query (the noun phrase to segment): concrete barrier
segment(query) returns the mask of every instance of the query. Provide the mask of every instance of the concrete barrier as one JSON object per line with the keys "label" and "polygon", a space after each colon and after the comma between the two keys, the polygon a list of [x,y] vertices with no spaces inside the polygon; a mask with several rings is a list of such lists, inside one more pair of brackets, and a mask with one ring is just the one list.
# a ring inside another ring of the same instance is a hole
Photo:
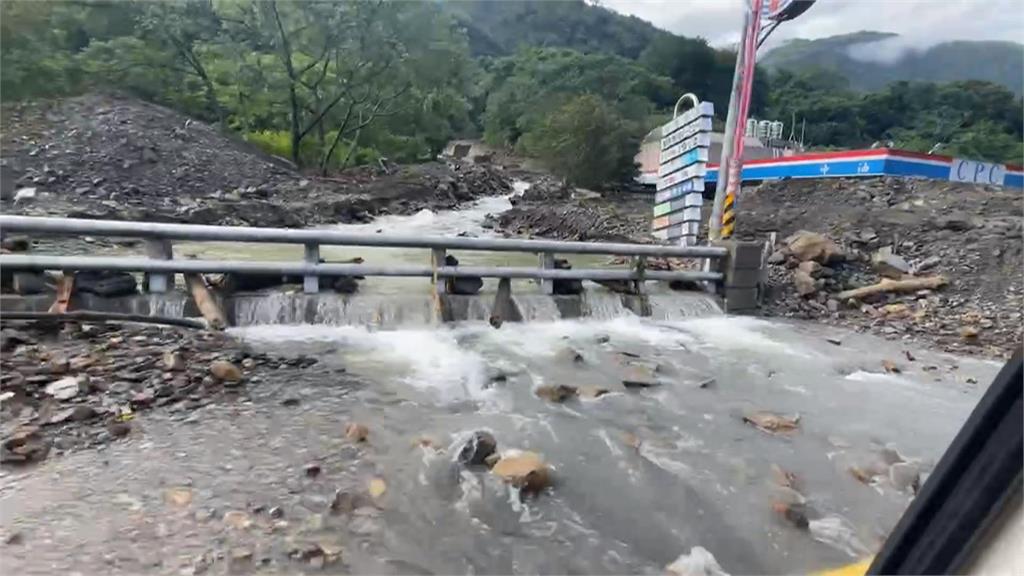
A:
{"label": "concrete barrier", "polygon": [[712,267],[723,275],[718,294],[723,298],[725,311],[731,314],[753,314],[758,311],[760,304],[760,297],[763,274],[763,255],[764,247],[763,243],[729,240],[723,240],[713,244],[726,248],[727,256],[712,263]]}

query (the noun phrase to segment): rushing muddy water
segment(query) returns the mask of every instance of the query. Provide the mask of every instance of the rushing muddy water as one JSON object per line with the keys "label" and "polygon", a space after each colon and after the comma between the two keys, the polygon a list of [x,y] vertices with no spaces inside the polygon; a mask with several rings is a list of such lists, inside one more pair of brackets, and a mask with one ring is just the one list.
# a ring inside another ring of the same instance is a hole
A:
{"label": "rushing muddy water", "polygon": [[[138,419],[139,432],[100,451],[52,457],[33,470],[5,471],[0,479],[0,530],[21,542],[1,545],[3,574],[375,573],[432,574],[659,573],[681,554],[702,546],[730,573],[795,573],[835,566],[873,553],[911,499],[911,491],[899,489],[884,471],[866,486],[849,469],[870,469],[895,452],[918,467],[925,477],[974,406],[998,365],[933,353],[826,327],[723,316],[702,296],[688,295],[667,314],[645,319],[610,305],[597,319],[506,324],[498,331],[481,321],[441,326],[353,326],[267,325],[236,329],[233,333],[259,350],[280,354],[313,354],[322,362],[305,373],[272,375],[248,384],[248,399],[189,412],[150,411]],[[469,433],[491,430],[501,449],[527,449],[541,453],[554,469],[555,485],[535,498],[522,498],[486,470],[460,469],[453,457]],[[449,233],[478,225],[494,198],[459,214],[418,215],[389,222],[394,230]],[[553,404],[534,395],[538,385],[599,385],[612,391],[601,398]],[[349,513],[331,514],[330,503],[337,489],[365,495],[370,478],[382,478],[388,489],[376,500]],[[772,435],[744,423],[743,416],[759,409],[800,416],[796,432]],[[626,362],[657,366],[661,386],[633,391],[621,385]],[[798,529],[772,511],[772,503],[806,498],[810,528]],[[311,542],[340,553],[341,559],[322,567],[288,556]],[[345,425],[354,420],[369,426],[369,442],[355,446],[344,437]],[[773,466],[795,474],[799,493],[778,487]],[[187,487],[188,501],[167,502],[167,490]],[[887,373],[882,360],[895,361],[903,372]],[[322,472],[312,477],[303,468],[315,461]],[[345,375],[326,376],[330,367],[345,367]],[[425,436],[441,449],[419,446]]]}
{"label": "rushing muddy water", "polygon": [[[356,234],[392,234],[434,236],[453,236],[461,234],[476,237],[489,237],[496,236],[492,230],[481,227],[487,214],[498,214],[512,207],[508,196],[483,198],[460,210],[435,212],[425,209],[411,216],[384,216],[366,224],[350,224],[340,225],[330,228]],[[265,244],[261,245],[224,242],[205,242],[201,243],[180,243],[175,245],[175,257],[195,256],[207,259],[276,260],[302,261],[303,247],[298,245]],[[364,247],[321,246],[321,257],[328,261],[341,261],[359,257],[369,264],[404,265],[428,265],[430,261],[430,250]],[[467,251],[454,250],[449,253],[457,257],[461,265],[486,266],[538,266],[538,256],[526,253]],[[365,294],[390,296],[414,293],[428,294],[429,286],[427,279],[377,277],[361,283],[360,292]],[[558,255],[567,259],[575,267],[607,267],[610,256],[600,255],[568,255]],[[535,283],[523,279],[513,283],[517,292],[536,291]],[[494,291],[496,279],[485,279],[484,292]],[[528,183],[517,181],[513,184],[517,195],[527,188]]]}
{"label": "rushing muddy water", "polygon": [[[828,332],[843,339],[842,346],[830,345],[819,327],[720,317],[656,323],[630,316],[617,319],[508,325],[497,331],[482,323],[427,329],[374,331],[359,327],[261,326],[238,330],[238,336],[269,352],[316,354],[326,366],[345,366],[345,378],[291,377],[250,384],[251,401],[207,408],[192,414],[152,413],[139,422],[142,433],[105,450],[52,458],[32,471],[5,474],[0,495],[3,531],[23,533],[23,544],[4,547],[4,564],[15,573],[174,573],[191,570],[205,557],[223,569],[224,557],[240,546],[254,551],[259,570],[284,574],[309,568],[286,557],[296,540],[325,539],[344,549],[342,562],[325,570],[366,573],[655,573],[694,545],[706,548],[731,573],[793,573],[835,565],[872,552],[911,499],[882,476],[870,486],[858,482],[847,469],[872,465],[886,446],[919,463],[926,475],[984,390],[966,379],[988,382],[998,366],[915,350],[915,362],[900,360],[900,348],[865,336]],[[452,458],[462,439],[477,428],[493,431],[501,449],[524,448],[542,453],[555,469],[556,486],[524,502],[485,470],[459,470]],[[789,497],[772,483],[773,464],[794,473],[813,513],[812,531],[795,529],[772,512],[772,501]],[[335,489],[363,492],[370,477],[383,477],[389,489],[374,507],[352,517],[324,514]],[[659,388],[629,392],[618,382],[623,352],[660,365],[666,380]],[[801,414],[798,432],[772,436],[741,422],[742,415],[758,409]],[[602,385],[613,391],[599,399],[553,404],[533,396],[537,385]],[[284,524],[272,528],[264,513],[251,512],[255,525],[243,530],[225,528],[220,518],[229,510],[250,510],[282,507]],[[355,420],[370,426],[370,443],[355,448],[343,438],[345,423]],[[166,489],[188,484],[195,495],[185,510],[163,502]],[[320,462],[322,474],[310,480],[302,471],[307,463]],[[883,359],[899,360],[902,374],[883,373]],[[434,439],[443,452],[417,446],[422,435]],[[565,357],[566,346],[582,354],[582,364]],[[281,405],[293,397],[299,406]]]}

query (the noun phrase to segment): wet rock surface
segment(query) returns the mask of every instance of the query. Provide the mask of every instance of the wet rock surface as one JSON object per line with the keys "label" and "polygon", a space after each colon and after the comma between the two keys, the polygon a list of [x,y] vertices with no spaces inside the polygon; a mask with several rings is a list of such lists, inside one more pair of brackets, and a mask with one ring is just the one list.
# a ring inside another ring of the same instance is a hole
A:
{"label": "wet rock surface", "polygon": [[36,323],[3,328],[5,346],[0,361],[0,384],[4,395],[0,410],[2,418],[3,465],[35,463],[49,456],[102,447],[119,438],[131,436],[150,409],[173,411],[185,420],[194,411],[214,403],[244,401],[248,394],[245,384],[259,385],[268,374],[311,367],[317,360],[310,358],[279,358],[246,350],[239,342],[223,334],[164,327],[69,323],[61,325]]}
{"label": "wet rock surface", "polygon": [[[431,163],[409,166],[359,167],[328,178],[299,174],[286,160],[269,157],[245,142],[161,106],[121,96],[92,94],[63,100],[5,107],[3,143],[4,186],[35,188],[33,199],[14,202],[14,190],[3,192],[0,207],[8,214],[52,215],[82,218],[251,226],[292,227],[369,221],[378,214],[411,214],[423,209],[450,209],[483,196],[510,193],[512,184],[501,169],[487,165]],[[110,245],[109,241],[98,238],[93,244]]]}

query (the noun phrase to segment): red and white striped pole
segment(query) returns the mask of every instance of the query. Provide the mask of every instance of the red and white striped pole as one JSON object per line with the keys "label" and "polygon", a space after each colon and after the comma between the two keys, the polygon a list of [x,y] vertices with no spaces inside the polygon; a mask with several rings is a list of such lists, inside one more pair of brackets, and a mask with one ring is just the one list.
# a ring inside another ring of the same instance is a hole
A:
{"label": "red and white striped pole", "polygon": [[[805,12],[814,4],[816,0],[748,0],[741,37],[737,52],[737,57],[720,160],[719,174],[709,229],[709,239],[713,241],[731,237],[735,226],[735,204],[741,181],[746,121],[749,114],[757,48],[780,23],[796,18]],[[759,38],[763,18],[773,22],[763,37]]]}
{"label": "red and white striped pole", "polygon": [[[732,236],[735,225],[735,206],[737,193],[740,186],[746,121],[749,112],[757,46],[764,0],[751,0],[745,19],[738,50],[732,90],[727,117],[714,204],[709,229],[710,240],[728,239]],[[774,3],[779,0],[767,0]]]}

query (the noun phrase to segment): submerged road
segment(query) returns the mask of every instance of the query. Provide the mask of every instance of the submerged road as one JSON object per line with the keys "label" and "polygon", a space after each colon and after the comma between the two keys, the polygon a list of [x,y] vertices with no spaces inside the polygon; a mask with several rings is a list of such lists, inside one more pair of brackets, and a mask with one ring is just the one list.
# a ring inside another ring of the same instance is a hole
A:
{"label": "submerged road", "polygon": [[[834,566],[875,550],[913,495],[888,466],[895,459],[925,478],[996,372],[998,364],[942,355],[820,326],[717,317],[661,322],[624,318],[508,325],[497,331],[479,322],[434,329],[370,330],[358,327],[256,326],[234,333],[261,351],[316,355],[324,366],[345,366],[343,378],[269,378],[249,388],[250,400],[179,413],[157,409],[138,417],[139,433],[104,449],[50,458],[34,469],[5,469],[0,477],[0,531],[21,536],[3,547],[4,571],[17,574],[262,573],[657,573],[681,554],[701,545],[730,573],[794,573]],[[522,498],[485,469],[464,469],[453,461],[462,443],[475,429],[492,431],[500,449],[527,449],[541,453],[554,469],[555,485],[535,498]],[[611,391],[598,399],[552,403],[533,394],[537,386],[597,385]],[[742,419],[760,410],[799,417],[797,430],[776,435],[757,429]],[[622,366],[637,363],[657,368],[659,386],[627,390],[621,383]],[[773,503],[803,501],[811,526],[798,528],[773,511]],[[355,444],[344,437],[345,425],[355,420],[369,426],[369,442]],[[780,487],[777,469],[793,474],[792,488]],[[385,491],[371,499],[369,482],[383,479]],[[899,374],[885,371],[884,361],[896,362]],[[870,472],[863,483],[850,470]]]}

